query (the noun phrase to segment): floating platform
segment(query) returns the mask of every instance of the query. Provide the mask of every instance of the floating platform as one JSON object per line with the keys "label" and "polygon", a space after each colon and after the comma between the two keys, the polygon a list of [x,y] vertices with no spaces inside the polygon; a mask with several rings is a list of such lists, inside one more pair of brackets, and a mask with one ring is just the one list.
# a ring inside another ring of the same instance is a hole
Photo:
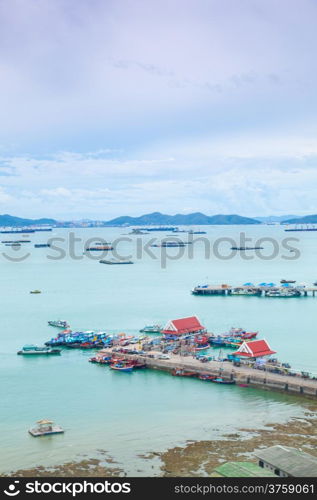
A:
{"label": "floating platform", "polygon": [[33,428],[28,431],[33,437],[37,437],[49,435],[59,434],[64,433],[64,431],[61,427],[57,425],[54,425],[50,427],[52,428],[46,428],[48,429],[42,428],[44,429],[37,428]]}

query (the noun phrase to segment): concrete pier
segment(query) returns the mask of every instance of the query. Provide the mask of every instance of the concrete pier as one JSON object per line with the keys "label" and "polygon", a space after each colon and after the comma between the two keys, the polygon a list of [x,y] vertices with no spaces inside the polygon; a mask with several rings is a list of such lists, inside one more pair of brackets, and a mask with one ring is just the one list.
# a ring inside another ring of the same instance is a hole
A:
{"label": "concrete pier", "polygon": [[283,375],[251,368],[244,366],[234,366],[232,362],[211,361],[204,363],[194,358],[171,354],[169,354],[170,358],[166,360],[149,357],[149,354],[157,355],[157,352],[149,352],[145,355],[136,355],[113,352],[113,348],[107,348],[99,352],[106,355],[112,353],[121,358],[137,360],[143,362],[149,368],[167,371],[171,372],[175,369],[187,370],[198,374],[196,375],[205,374],[220,376],[226,380],[234,380],[237,384],[245,384],[249,386],[275,391],[277,391],[317,398],[317,380],[308,379],[298,376]]}

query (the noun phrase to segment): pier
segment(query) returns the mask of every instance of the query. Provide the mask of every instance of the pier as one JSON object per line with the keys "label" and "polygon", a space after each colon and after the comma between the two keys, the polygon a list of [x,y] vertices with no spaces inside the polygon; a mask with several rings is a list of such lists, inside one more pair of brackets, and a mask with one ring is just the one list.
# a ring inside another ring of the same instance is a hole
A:
{"label": "pier", "polygon": [[[317,287],[313,286],[303,288],[299,286],[289,286],[287,287],[279,285],[272,286],[264,285],[241,285],[233,286],[226,284],[221,284],[211,285],[201,285],[194,287],[191,293],[195,295],[226,296],[236,295],[249,296],[257,296],[268,297],[267,293],[276,291],[282,294],[288,294],[280,296],[295,297],[305,297],[310,296],[314,297],[317,292]],[[296,295],[291,295],[292,292],[296,292]]]}
{"label": "pier", "polygon": [[307,379],[299,375],[297,376],[284,375],[256,369],[245,366],[235,366],[232,362],[214,361],[210,361],[203,363],[197,359],[185,357],[180,355],[170,354],[170,359],[159,359],[150,357],[158,354],[157,351],[150,351],[145,355],[129,354],[113,351],[113,347],[100,350],[100,354],[108,355],[113,354],[123,359],[128,359],[138,361],[145,363],[148,368],[171,372],[176,369],[185,370],[196,373],[197,375],[208,374],[215,376],[220,376],[225,380],[232,380],[238,385],[240,384],[261,389],[284,392],[313,398],[317,398],[317,379]]}

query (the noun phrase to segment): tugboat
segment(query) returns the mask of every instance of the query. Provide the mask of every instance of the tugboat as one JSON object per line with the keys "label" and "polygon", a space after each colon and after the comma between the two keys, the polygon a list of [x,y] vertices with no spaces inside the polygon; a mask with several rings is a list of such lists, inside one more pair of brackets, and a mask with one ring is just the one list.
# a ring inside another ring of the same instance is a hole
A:
{"label": "tugboat", "polygon": [[27,345],[23,346],[22,350],[18,351],[17,354],[20,355],[60,355],[62,350],[58,349],[45,346],[41,347],[35,346],[37,345],[29,344],[31,345]]}
{"label": "tugboat", "polygon": [[64,430],[58,425],[54,425],[54,422],[50,420],[46,420],[45,419],[37,421],[38,426],[34,428],[29,429],[29,433],[34,437],[64,433]]}

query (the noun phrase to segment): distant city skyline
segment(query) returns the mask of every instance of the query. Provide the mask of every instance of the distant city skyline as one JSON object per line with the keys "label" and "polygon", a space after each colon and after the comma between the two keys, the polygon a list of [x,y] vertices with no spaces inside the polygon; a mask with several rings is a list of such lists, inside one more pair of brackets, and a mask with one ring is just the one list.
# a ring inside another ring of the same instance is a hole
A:
{"label": "distant city skyline", "polygon": [[304,215],[316,213],[317,159],[317,94],[316,30],[317,2],[310,0],[258,0],[161,0],[57,0],[27,1],[0,2],[0,100],[3,119],[0,124],[0,212],[28,218],[49,217],[62,220],[79,219],[107,220],[124,215],[138,216],[156,211],[168,214],[200,212],[207,214],[237,214],[248,217],[295,214]]}

